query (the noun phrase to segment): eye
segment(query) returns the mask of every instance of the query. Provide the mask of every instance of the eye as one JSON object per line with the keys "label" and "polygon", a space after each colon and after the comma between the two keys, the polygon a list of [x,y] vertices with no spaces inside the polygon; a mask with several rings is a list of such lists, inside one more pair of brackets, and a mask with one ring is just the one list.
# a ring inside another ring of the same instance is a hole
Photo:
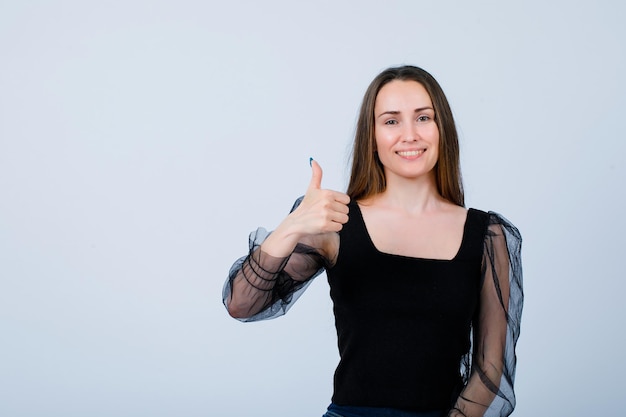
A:
{"label": "eye", "polygon": [[398,123],[397,120],[391,119],[384,122],[385,125],[396,125]]}
{"label": "eye", "polygon": [[427,122],[431,120],[431,117],[427,115],[420,115],[417,119],[418,122]]}

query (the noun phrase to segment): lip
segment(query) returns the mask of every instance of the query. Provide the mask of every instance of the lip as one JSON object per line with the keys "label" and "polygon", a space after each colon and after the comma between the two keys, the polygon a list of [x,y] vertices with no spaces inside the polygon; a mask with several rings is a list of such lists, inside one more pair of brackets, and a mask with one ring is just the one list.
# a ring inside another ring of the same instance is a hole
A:
{"label": "lip", "polygon": [[411,160],[416,159],[422,156],[427,150],[426,148],[422,148],[420,149],[415,149],[396,151],[396,154],[402,158],[405,159]]}

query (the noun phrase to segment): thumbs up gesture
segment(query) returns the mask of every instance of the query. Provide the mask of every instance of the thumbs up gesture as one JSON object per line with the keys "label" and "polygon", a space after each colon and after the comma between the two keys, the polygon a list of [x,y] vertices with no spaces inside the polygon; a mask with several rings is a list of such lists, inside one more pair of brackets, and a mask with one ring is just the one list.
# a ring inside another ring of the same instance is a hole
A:
{"label": "thumbs up gesture", "polygon": [[340,192],[322,189],[321,185],[322,177],[322,169],[316,161],[311,160],[312,176],[306,193],[299,206],[287,216],[273,232],[267,238],[262,245],[264,252],[275,257],[284,257],[290,255],[297,243],[305,239],[313,238],[314,241],[320,238],[323,242],[328,234],[340,231],[348,219],[349,209],[347,205],[350,200],[349,196]]}
{"label": "thumbs up gesture", "polygon": [[320,234],[330,232],[338,232],[348,220],[348,214],[349,210],[347,205],[351,199],[345,193],[324,189],[321,186],[323,172],[319,164],[314,160],[311,161],[312,175],[311,180],[305,195],[301,203],[290,215],[293,224],[298,226],[301,234]]}

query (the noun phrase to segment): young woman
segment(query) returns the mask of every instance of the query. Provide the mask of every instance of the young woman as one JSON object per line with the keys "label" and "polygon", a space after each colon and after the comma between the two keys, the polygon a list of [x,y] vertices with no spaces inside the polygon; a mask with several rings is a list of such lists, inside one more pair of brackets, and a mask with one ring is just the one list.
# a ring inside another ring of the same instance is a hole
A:
{"label": "young woman", "polygon": [[406,66],[384,70],[369,85],[362,104],[354,144],[351,177],[346,194],[321,188],[322,171],[318,163],[311,160],[312,180],[304,196],[297,200],[290,213],[271,234],[260,228],[250,236],[250,252],[232,266],[222,298],[230,314],[243,321],[266,319],[283,315],[314,278],[325,269],[331,289],[340,356],[334,379],[334,393],[325,417],[370,417],[509,416],[515,405],[513,386],[516,360],[515,347],[519,334],[522,305],[521,236],[516,228],[497,213],[465,208],[459,161],[458,138],[451,110],[441,87],[429,73],[417,67]]}

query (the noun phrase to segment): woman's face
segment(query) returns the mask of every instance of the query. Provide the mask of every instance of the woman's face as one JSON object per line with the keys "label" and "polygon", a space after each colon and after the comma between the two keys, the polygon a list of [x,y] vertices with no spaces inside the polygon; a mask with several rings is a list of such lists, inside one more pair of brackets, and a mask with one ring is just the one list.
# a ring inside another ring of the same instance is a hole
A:
{"label": "woman's face", "polygon": [[420,82],[395,80],[384,85],[377,95],[374,109],[376,149],[388,182],[394,176],[411,179],[434,175],[433,169],[438,160],[439,138],[439,133],[435,118],[435,113],[430,96]]}

